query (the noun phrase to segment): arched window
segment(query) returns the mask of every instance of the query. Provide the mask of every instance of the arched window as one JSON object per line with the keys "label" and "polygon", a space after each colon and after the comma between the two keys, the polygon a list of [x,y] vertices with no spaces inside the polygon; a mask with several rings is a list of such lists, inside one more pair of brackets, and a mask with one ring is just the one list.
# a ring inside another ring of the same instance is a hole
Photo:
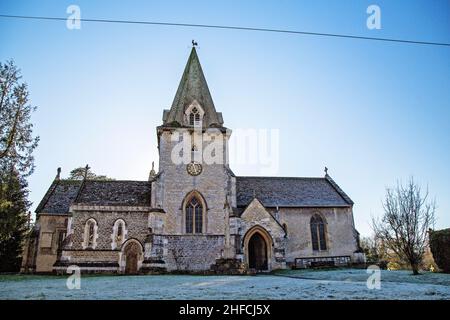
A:
{"label": "arched window", "polygon": [[118,227],[117,233],[116,240],[118,243],[122,243],[123,239],[123,225],[124,224],[120,223],[119,222]]}
{"label": "arched window", "polygon": [[199,110],[197,107],[193,107],[190,112],[189,115],[189,123],[191,126],[195,126],[200,125],[201,117],[201,115]]}
{"label": "arched window", "polygon": [[127,234],[125,222],[123,219],[119,219],[114,222],[112,236],[112,248],[113,250],[119,247],[125,242],[126,238],[126,232]]}
{"label": "arched window", "polygon": [[314,251],[325,250],[327,250],[326,238],[325,233],[325,224],[321,216],[317,215],[312,216],[310,223],[311,233],[312,243],[312,247]]}
{"label": "arched window", "polygon": [[91,221],[90,223],[89,221],[89,226],[88,243],[88,247],[93,247],[94,241],[94,237],[95,233],[94,228],[95,228],[95,224]]}
{"label": "arched window", "polygon": [[185,228],[186,232],[191,234],[195,233],[197,234],[203,232],[203,209],[202,202],[196,197],[198,196],[194,196],[186,203],[185,210]]}
{"label": "arched window", "polygon": [[95,248],[96,244],[97,232],[97,224],[95,220],[91,218],[86,222],[85,227],[84,244],[84,248],[91,248],[91,249]]}
{"label": "arched window", "polygon": [[196,99],[194,99],[190,105],[185,109],[184,117],[186,125],[197,127],[197,126],[201,127],[203,118],[205,113],[203,109]]}

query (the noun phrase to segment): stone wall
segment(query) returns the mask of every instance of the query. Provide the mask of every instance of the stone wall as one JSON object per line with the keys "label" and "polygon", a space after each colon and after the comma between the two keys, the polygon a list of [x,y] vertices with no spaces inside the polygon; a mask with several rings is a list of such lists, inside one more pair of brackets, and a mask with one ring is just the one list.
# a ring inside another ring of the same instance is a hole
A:
{"label": "stone wall", "polygon": [[70,255],[70,264],[83,264],[91,262],[111,262],[118,263],[120,254],[120,250],[92,250],[89,249],[85,250],[74,250],[64,251],[64,255]]}
{"label": "stone wall", "polygon": [[[286,250],[286,260],[289,265],[294,263],[295,258],[336,256],[349,256],[353,259],[354,253],[357,249],[353,220],[352,208],[280,208],[278,214],[275,209],[271,209],[272,215],[278,215],[281,224],[286,224],[287,229]],[[313,214],[319,214],[325,219],[326,225],[326,230],[327,250],[323,251],[314,251],[312,248],[310,225],[310,220]]]}
{"label": "stone wall", "polygon": [[[199,235],[177,234],[168,234],[165,228],[173,216],[163,212],[149,212],[141,208],[127,207],[129,208],[86,209],[78,208],[70,218],[69,239],[63,252],[60,266],[73,264],[82,266],[82,268],[121,272],[124,266],[122,247],[113,248],[113,225],[118,218],[124,220],[126,225],[123,243],[127,240],[134,239],[142,245],[143,253],[140,264],[152,261],[167,271],[205,271],[210,269],[217,259],[224,258],[224,251],[226,247],[226,234],[205,234]],[[239,217],[230,218],[230,244],[236,254],[235,258],[241,259],[242,263],[247,263],[246,234],[257,227],[262,229],[262,234],[266,233],[269,246],[269,270],[283,268],[293,264],[297,258],[349,256],[354,259],[357,248],[351,208],[280,208],[279,211],[264,208],[258,200],[254,200]],[[58,255],[58,233],[66,231],[67,215],[43,215],[39,216],[39,241],[36,268],[36,272],[51,272]],[[313,251],[311,243],[310,220],[313,214],[320,214],[326,222],[327,251]],[[95,249],[83,249],[85,224],[88,219],[94,219],[97,223],[97,237]],[[208,211],[208,220],[224,227],[226,219],[221,220],[221,210],[217,210],[218,200],[215,201],[215,206]]]}
{"label": "stone wall", "polygon": [[53,264],[56,262],[58,253],[58,241],[60,233],[65,235],[68,216],[67,215],[45,214],[40,214],[37,223],[39,230],[39,236],[36,260],[36,272],[43,273],[52,272]]}
{"label": "stone wall", "polygon": [[[69,265],[77,265],[81,267],[82,271],[95,272],[122,272],[125,266],[125,262],[122,252],[123,247],[130,241],[137,241],[144,250],[146,237],[149,233],[149,212],[144,208],[135,207],[121,208],[106,207],[102,208],[80,208],[73,210],[73,215],[70,222],[69,234],[70,234],[60,261],[58,265],[60,270]],[[96,222],[96,231],[95,244],[94,248],[86,248],[85,238],[85,228],[86,222],[93,218]],[[114,239],[115,223],[119,218],[125,222],[124,236],[119,246]],[[140,265],[145,256],[143,251],[138,262]]]}
{"label": "stone wall", "polygon": [[88,249],[86,250],[64,250],[62,253],[61,259],[57,260],[53,268],[53,272],[60,274],[66,274],[66,271],[69,266],[75,266],[79,268],[82,273],[120,273],[123,268],[121,270],[120,258],[122,253],[118,250],[92,250]]}
{"label": "stone wall", "polygon": [[122,219],[125,223],[125,238],[123,242],[129,239],[133,238],[137,240],[143,245],[145,238],[148,233],[148,212],[142,211],[74,211],[71,223],[72,232],[70,249],[74,249],[79,250],[83,249],[84,238],[86,221],[92,218],[97,222],[97,237],[95,250],[112,250],[113,246],[113,231],[115,220]]}
{"label": "stone wall", "polygon": [[217,235],[167,235],[163,236],[156,236],[155,241],[163,242],[163,258],[167,271],[184,271],[188,270],[193,271],[205,271],[210,270],[211,265],[215,264],[216,260],[222,257],[224,246],[225,237]]}

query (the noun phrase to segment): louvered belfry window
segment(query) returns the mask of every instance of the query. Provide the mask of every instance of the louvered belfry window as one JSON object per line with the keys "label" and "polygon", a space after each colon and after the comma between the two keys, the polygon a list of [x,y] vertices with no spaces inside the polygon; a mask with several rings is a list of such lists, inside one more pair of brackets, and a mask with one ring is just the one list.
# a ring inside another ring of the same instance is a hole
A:
{"label": "louvered belfry window", "polygon": [[193,107],[189,115],[189,124],[192,126],[196,126],[200,124],[201,118],[200,113],[198,109],[199,108]]}

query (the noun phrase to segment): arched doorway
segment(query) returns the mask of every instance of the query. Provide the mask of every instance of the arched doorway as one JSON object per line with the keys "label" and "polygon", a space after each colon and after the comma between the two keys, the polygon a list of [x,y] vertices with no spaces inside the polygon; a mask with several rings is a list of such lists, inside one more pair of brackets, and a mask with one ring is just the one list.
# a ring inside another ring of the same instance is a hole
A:
{"label": "arched doorway", "polygon": [[266,242],[260,233],[256,232],[250,237],[248,244],[248,253],[249,269],[255,269],[259,271],[263,271],[268,269],[268,261],[267,246]]}
{"label": "arched doorway", "polygon": [[141,249],[138,243],[137,243],[133,241],[127,244],[124,250],[125,264],[125,274],[137,274],[138,270],[138,264],[139,256],[141,252]]}

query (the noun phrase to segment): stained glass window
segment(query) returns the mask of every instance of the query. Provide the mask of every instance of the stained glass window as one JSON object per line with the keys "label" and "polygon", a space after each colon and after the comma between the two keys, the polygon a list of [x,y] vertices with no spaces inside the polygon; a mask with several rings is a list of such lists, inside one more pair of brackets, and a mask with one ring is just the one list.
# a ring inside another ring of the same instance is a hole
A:
{"label": "stained glass window", "polygon": [[203,208],[201,203],[196,197],[192,197],[187,204],[185,209],[186,219],[185,218],[186,224],[186,233],[203,233]]}
{"label": "stained glass window", "polygon": [[193,209],[191,206],[187,206],[186,209],[186,233],[193,233]]}
{"label": "stained glass window", "polygon": [[196,208],[195,206],[195,233],[202,233],[203,218],[203,214],[201,206],[197,206]]}
{"label": "stained glass window", "polygon": [[323,220],[319,215],[315,215],[311,218],[310,225],[311,233],[312,247],[314,251],[323,250],[327,250],[326,238],[325,233],[325,225]]}

